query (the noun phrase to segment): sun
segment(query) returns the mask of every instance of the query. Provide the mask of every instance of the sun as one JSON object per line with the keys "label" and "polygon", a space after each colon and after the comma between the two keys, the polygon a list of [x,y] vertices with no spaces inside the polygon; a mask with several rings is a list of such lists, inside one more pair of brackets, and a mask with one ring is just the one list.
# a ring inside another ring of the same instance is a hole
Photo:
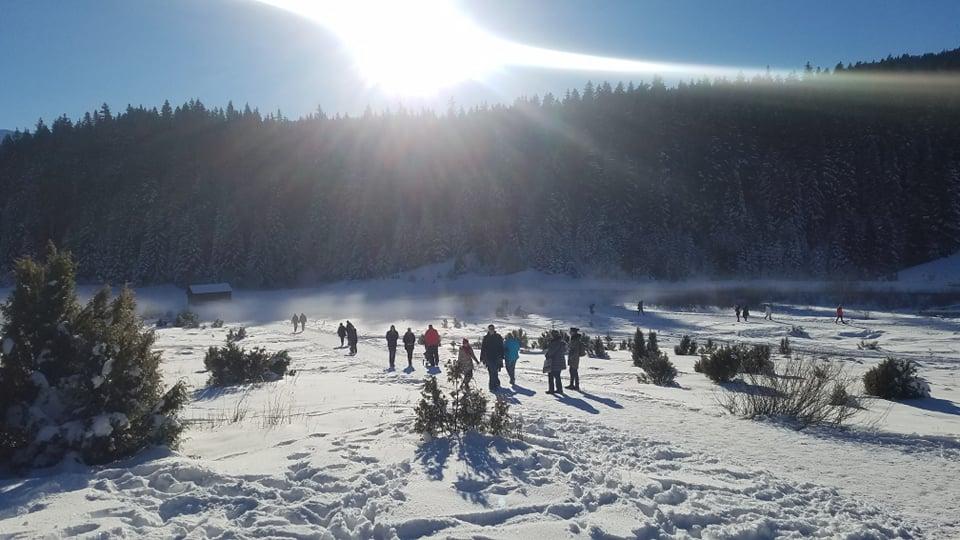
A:
{"label": "sun", "polygon": [[325,26],[339,38],[349,53],[359,74],[368,85],[389,94],[412,96],[428,96],[467,80],[479,80],[503,63],[503,47],[501,41],[483,32],[449,2],[440,0],[415,0],[410,2],[383,0],[312,1],[306,0],[260,0],[265,3],[309,18]]}

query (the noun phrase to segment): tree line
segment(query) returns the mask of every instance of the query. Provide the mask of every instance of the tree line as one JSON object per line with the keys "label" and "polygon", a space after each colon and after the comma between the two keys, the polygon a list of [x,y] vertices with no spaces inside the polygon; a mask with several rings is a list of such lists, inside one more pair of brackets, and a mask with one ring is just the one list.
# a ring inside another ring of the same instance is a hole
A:
{"label": "tree line", "polygon": [[381,276],[453,258],[456,270],[510,272],[533,267],[547,272],[681,279],[687,277],[875,277],[958,250],[960,238],[960,86],[930,88],[904,80],[873,85],[861,78],[845,82],[846,70],[808,70],[798,75],[691,81],[668,87],[661,79],[635,84],[589,84],[562,96],[546,95],[518,99],[512,104],[440,111],[399,109],[353,116],[314,114],[294,120],[244,107],[210,108],[195,100],[176,107],[131,107],[117,114],[106,105],[75,121],[64,116],[8,138],[0,146],[0,271],[8,279],[17,257],[40,254],[49,240],[73,252],[81,280],[136,284],[225,280],[246,286],[271,287]]}

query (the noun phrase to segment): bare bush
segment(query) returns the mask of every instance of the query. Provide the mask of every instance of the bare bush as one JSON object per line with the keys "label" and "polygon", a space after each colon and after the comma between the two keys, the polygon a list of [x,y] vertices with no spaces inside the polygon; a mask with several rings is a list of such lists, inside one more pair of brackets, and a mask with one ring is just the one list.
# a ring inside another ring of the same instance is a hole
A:
{"label": "bare bush", "polygon": [[748,418],[770,418],[786,420],[802,428],[811,425],[842,426],[860,411],[847,390],[855,383],[855,378],[849,376],[841,365],[799,357],[794,357],[783,364],[778,373],[746,374],[743,388],[724,392],[717,397],[719,405],[731,413]]}

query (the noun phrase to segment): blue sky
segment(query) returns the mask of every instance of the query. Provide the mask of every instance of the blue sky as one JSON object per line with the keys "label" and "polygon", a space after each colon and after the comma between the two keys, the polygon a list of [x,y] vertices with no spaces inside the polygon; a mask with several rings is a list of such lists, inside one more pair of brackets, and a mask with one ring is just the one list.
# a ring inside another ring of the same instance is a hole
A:
{"label": "blue sky", "polygon": [[[129,104],[160,105],[165,98],[176,104],[195,97],[210,105],[225,105],[228,100],[295,117],[322,106],[325,111],[359,113],[369,104],[379,109],[399,101],[367,89],[351,67],[350,53],[324,28],[285,12],[247,0],[0,0],[0,128],[32,127],[40,116],[48,120],[64,113],[74,118],[106,101],[116,110]],[[513,41],[568,51],[639,59],[748,67],[800,68],[806,61],[825,66],[894,54],[936,51],[960,46],[960,0],[816,0],[794,1],[762,0],[461,0],[459,8],[489,32]],[[511,101],[516,96],[581,87],[588,80],[640,80],[648,77],[507,67],[485,81],[460,84],[424,101],[403,97],[404,104],[444,107],[450,98],[465,106],[484,101]]]}

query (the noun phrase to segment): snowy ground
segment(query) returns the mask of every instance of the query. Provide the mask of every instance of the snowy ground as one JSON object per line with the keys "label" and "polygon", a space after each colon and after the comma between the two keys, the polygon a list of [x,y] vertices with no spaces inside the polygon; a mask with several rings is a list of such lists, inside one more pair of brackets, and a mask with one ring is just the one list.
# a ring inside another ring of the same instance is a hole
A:
{"label": "snowy ground", "polygon": [[[242,345],[290,350],[296,375],[277,383],[204,391],[203,355],[208,346],[222,343],[227,329],[162,329],[157,332],[167,380],[187,379],[196,390],[185,416],[192,425],[179,452],[159,451],[97,469],[67,464],[23,478],[0,479],[0,537],[53,536],[351,538],[473,537],[494,538],[811,538],[960,538],[960,321],[899,313],[847,311],[854,318],[846,325],[833,324],[832,307],[778,306],[773,320],[737,323],[730,312],[704,308],[678,311],[652,306],[639,320],[624,288],[569,280],[539,280],[518,290],[496,280],[457,288],[416,279],[347,284],[318,290],[239,293],[229,313],[221,310],[228,327],[247,324],[249,336]],[[627,352],[614,352],[609,360],[586,359],[581,368],[582,390],[561,398],[546,395],[540,354],[522,354],[510,400],[526,427],[523,441],[503,442],[479,436],[423,443],[411,432],[412,414],[425,373],[418,350],[413,372],[387,372],[384,334],[390,323],[419,332],[444,317],[466,319],[467,328],[442,330],[445,344],[462,337],[479,338],[489,321],[504,329],[523,328],[532,336],[552,327],[579,326],[592,335],[631,336],[636,325],[659,332],[662,349],[671,351],[681,334],[774,345],[795,325],[805,327],[810,339],[793,338],[795,348],[813,355],[827,355],[859,374],[888,354],[916,359],[931,384],[932,398],[896,404],[869,400],[856,428],[844,431],[817,429],[797,431],[775,423],[737,419],[716,407],[717,387],[692,369],[694,357],[672,357],[681,372],[677,389],[639,384]],[[362,334],[357,357],[346,356],[335,334],[337,316],[352,319]],[[526,317],[494,318],[494,305],[504,299],[532,314]],[[145,310],[161,309],[169,299],[164,291],[143,293]],[[288,319],[295,310],[311,317],[305,332],[292,335]],[[857,350],[861,339],[879,340],[881,351]],[[593,300],[599,305],[592,323],[585,307]]]}

